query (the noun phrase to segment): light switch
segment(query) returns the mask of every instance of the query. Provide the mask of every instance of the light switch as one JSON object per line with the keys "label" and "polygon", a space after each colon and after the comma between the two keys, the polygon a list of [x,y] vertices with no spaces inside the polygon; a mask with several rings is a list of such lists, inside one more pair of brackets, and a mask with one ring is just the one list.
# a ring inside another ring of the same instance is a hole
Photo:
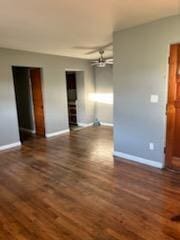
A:
{"label": "light switch", "polygon": [[157,95],[151,95],[150,102],[153,103],[158,103],[159,101],[159,96]]}
{"label": "light switch", "polygon": [[152,152],[154,149],[154,143],[149,143],[149,148]]}

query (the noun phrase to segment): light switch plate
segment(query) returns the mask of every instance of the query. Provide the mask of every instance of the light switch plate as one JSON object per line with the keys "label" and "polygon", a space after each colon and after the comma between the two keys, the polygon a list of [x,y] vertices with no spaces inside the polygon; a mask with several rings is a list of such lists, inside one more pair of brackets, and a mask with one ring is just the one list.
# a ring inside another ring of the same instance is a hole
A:
{"label": "light switch plate", "polygon": [[151,95],[150,100],[151,103],[158,103],[159,101],[159,96],[157,95]]}
{"label": "light switch plate", "polygon": [[149,148],[152,152],[154,149],[154,143],[150,142],[152,143],[149,143]]}

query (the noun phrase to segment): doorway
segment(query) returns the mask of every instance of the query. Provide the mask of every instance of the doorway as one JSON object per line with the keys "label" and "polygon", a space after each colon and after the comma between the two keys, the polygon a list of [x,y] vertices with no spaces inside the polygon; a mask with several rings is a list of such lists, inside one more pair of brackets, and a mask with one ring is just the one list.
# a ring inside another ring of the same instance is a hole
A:
{"label": "doorway", "polygon": [[20,139],[22,143],[27,140],[35,136],[44,137],[45,135],[44,111],[43,106],[42,83],[42,78],[41,69],[39,68],[21,67],[13,66],[12,69],[13,74],[14,86],[16,101],[17,113],[18,119],[19,131]]}
{"label": "doorway", "polygon": [[170,46],[169,68],[169,76],[168,93],[167,114],[167,124],[166,145],[165,151],[166,157],[166,167],[170,169],[180,171],[180,44],[174,44]]}
{"label": "doorway", "polygon": [[67,94],[68,110],[68,114],[69,126],[71,130],[77,127],[78,126],[77,119],[77,89],[76,76],[76,72],[66,71],[66,80]]}

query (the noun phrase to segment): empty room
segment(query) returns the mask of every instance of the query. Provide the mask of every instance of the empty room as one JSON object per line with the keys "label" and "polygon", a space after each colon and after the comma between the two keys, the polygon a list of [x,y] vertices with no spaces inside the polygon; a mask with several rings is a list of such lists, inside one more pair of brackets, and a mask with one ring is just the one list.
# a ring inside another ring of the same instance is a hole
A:
{"label": "empty room", "polygon": [[0,240],[180,240],[180,0],[126,0],[94,0],[90,1],[78,0],[33,0],[29,1],[17,0],[0,0]]}

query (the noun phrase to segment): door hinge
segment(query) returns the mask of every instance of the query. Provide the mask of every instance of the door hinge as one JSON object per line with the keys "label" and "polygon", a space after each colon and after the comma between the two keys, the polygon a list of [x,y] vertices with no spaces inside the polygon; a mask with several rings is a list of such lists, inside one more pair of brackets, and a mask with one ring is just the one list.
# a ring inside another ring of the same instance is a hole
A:
{"label": "door hinge", "polygon": [[168,59],[168,64],[170,64],[171,60],[170,55]]}
{"label": "door hinge", "polygon": [[168,113],[168,104],[166,104],[166,116]]}
{"label": "door hinge", "polygon": [[166,155],[166,152],[167,148],[165,146],[164,148],[164,152]]}

